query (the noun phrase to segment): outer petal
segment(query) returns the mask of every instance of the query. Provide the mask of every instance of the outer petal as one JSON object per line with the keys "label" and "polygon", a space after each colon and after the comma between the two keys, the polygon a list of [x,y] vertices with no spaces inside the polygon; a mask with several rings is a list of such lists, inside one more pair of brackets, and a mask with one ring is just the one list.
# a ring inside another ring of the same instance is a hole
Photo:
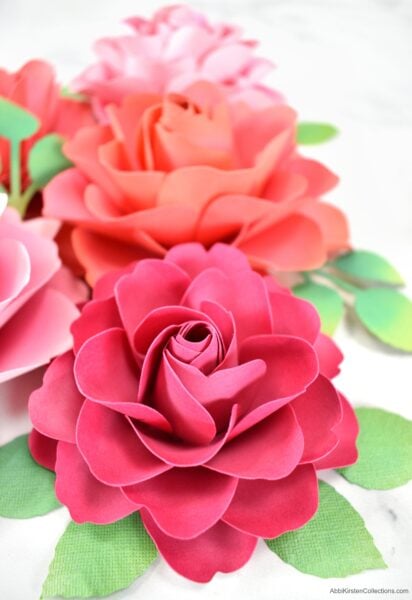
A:
{"label": "outer petal", "polygon": [[91,473],[75,445],[59,441],[57,450],[56,471],[56,496],[63,504],[67,506],[74,521],[78,523],[91,522],[97,524],[106,524],[114,522],[136,511],[136,505],[127,500],[119,488],[106,486],[95,479]]}
{"label": "outer petal", "polygon": [[0,331],[0,382],[7,380],[32,370],[50,361],[51,358],[64,352],[72,346],[72,339],[70,333],[70,325],[79,314],[77,308],[67,298],[57,291],[46,287],[33,296],[18,313],[14,315]]}
{"label": "outer petal", "polygon": [[318,506],[318,485],[315,468],[310,464],[298,466],[288,477],[276,481],[256,480],[252,481],[240,480],[234,497],[228,509],[222,519],[228,524],[250,534],[265,538],[274,538],[284,533],[301,527],[314,515]]}
{"label": "outer petal", "polygon": [[46,468],[54,471],[56,459],[57,441],[40,433],[35,429],[33,429],[30,434],[28,440],[29,449],[34,459],[41,465]]}
{"label": "outer petal", "polygon": [[304,339],[313,344],[318,336],[320,329],[320,318],[315,308],[309,302],[300,299],[288,294],[282,293],[269,292],[269,297],[272,310],[273,333],[299,337]]}
{"label": "outer petal", "polygon": [[159,528],[166,534],[178,539],[188,539],[196,537],[203,533],[217,522],[230,504],[237,486],[237,479],[216,473],[206,469],[200,468],[173,469],[148,481],[129,487],[124,488],[124,492],[129,500],[147,508]]}
{"label": "outer petal", "polygon": [[341,400],[343,412],[342,420],[334,427],[334,431],[339,440],[337,445],[329,454],[314,462],[316,469],[327,469],[348,466],[356,462],[358,455],[356,445],[356,441],[359,431],[359,426],[354,411],[350,404],[342,394],[339,394]]}
{"label": "outer petal", "polygon": [[227,443],[205,466],[216,471],[244,479],[265,479],[274,480],[282,478],[292,472],[299,462],[302,455],[304,442],[302,432],[290,407],[285,406],[258,424],[239,435]]}
{"label": "outer petal", "polygon": [[164,472],[170,468],[146,449],[140,441],[127,417],[93,402],[85,401],[79,417],[77,429],[77,442],[78,448],[94,476],[100,481],[109,485],[124,486],[143,481]]}
{"label": "outer petal", "polygon": [[45,373],[42,387],[32,393],[29,400],[29,411],[31,420],[35,428],[44,435],[59,440],[74,443],[77,419],[84,400],[76,385],[73,374],[74,355],[70,350],[54,360]]}
{"label": "outer petal", "polygon": [[343,355],[333,339],[328,336],[320,333],[314,345],[319,361],[320,372],[328,378],[332,378],[339,374],[340,370],[339,366],[343,359]]}
{"label": "outer petal", "polygon": [[304,450],[301,462],[312,462],[328,453],[336,446],[338,439],[333,430],[342,417],[341,403],[337,392],[331,383],[324,376],[320,375],[303,394],[290,403],[293,409],[304,436]]}
{"label": "outer petal", "polygon": [[185,577],[194,581],[202,583],[208,582],[218,571],[226,573],[234,571],[242,567],[250,558],[257,543],[257,538],[241,532],[220,521],[209,530],[197,537],[189,540],[179,540],[168,536],[159,529],[146,510],[142,510],[142,519],[145,526],[161,554],[173,569]]}
{"label": "outer petal", "polygon": [[122,324],[114,298],[109,298],[102,300],[94,300],[89,302],[83,307],[81,315],[72,325],[71,329],[74,340],[74,350],[77,354],[82,344],[95,335],[108,329],[117,328],[121,328]]}

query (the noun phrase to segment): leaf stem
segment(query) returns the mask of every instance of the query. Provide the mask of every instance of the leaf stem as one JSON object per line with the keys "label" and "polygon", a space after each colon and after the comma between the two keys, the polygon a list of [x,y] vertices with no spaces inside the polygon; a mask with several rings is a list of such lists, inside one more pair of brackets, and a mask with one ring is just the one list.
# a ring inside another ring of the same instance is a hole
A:
{"label": "leaf stem", "polygon": [[20,142],[15,140],[11,140],[10,143],[11,147],[10,156],[10,165],[11,183],[10,187],[11,191],[10,198],[10,204],[14,206],[19,210],[19,202],[21,191],[21,184],[20,161]]}
{"label": "leaf stem", "polygon": [[355,294],[359,291],[359,288],[355,286],[328,272],[321,270],[319,270],[314,272],[319,276],[324,278],[334,283],[337,287],[342,289],[350,293]]}

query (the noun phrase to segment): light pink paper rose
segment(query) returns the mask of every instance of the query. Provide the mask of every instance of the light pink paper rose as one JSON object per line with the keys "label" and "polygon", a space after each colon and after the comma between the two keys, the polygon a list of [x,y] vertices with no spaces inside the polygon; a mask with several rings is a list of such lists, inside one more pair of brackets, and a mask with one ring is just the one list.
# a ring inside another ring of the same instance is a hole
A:
{"label": "light pink paper rose", "polygon": [[264,108],[283,99],[279,93],[261,84],[261,80],[273,67],[271,61],[253,55],[258,42],[242,39],[241,29],[222,23],[210,24],[205,16],[186,6],[170,6],[160,10],[149,20],[137,17],[128,19],[126,23],[133,28],[133,33],[125,36],[99,39],[94,46],[100,61],[85,70],[73,83],[73,88],[91,95],[97,117],[104,118],[104,106],[110,103],[119,104],[126,95],[138,92],[145,92],[163,94],[167,92],[181,92],[193,83],[202,80],[220,84],[232,101],[242,101],[257,108]]}
{"label": "light pink paper rose", "polygon": [[72,342],[70,327],[79,314],[76,304],[86,299],[86,287],[61,266],[57,246],[53,240],[59,226],[57,221],[41,218],[23,222],[14,209],[6,208],[7,195],[0,193],[0,383],[30,371],[46,363],[55,356],[71,348]]}

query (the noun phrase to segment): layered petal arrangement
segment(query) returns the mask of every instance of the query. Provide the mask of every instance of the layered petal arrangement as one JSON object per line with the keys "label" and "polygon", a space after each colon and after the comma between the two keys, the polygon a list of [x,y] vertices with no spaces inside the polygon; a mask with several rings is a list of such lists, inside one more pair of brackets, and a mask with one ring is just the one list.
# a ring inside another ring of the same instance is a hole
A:
{"label": "layered petal arrangement", "polygon": [[97,117],[105,120],[105,105],[112,103],[120,103],[125,96],[134,93],[155,93],[180,92],[195,81],[208,81],[217,83],[230,101],[241,101],[256,107],[264,107],[283,100],[279,93],[261,84],[261,80],[273,67],[271,61],[253,55],[258,42],[242,39],[242,30],[229,24],[211,24],[204,15],[186,6],[172,6],[161,9],[149,20],[138,17],[129,18],[126,22],[132,29],[130,35],[101,39],[94,44],[99,61],[87,69],[73,82],[73,89],[90,94]]}
{"label": "layered petal arrangement", "polygon": [[291,108],[281,105],[256,110],[244,104],[229,105],[216,86],[198,82],[183,94],[162,96],[143,94],[128,96],[120,107],[112,106],[108,109],[109,123],[82,129],[63,149],[75,166],[54,178],[44,191],[44,215],[57,218],[74,226],[72,241],[76,256],[86,270],[88,281],[92,284],[103,274],[137,259],[164,255],[168,249],[179,243],[197,241],[208,247],[217,242],[231,243],[247,255],[253,267],[260,270],[297,271],[321,267],[329,257],[348,248],[348,230],[345,217],[340,210],[322,201],[321,196],[336,185],[337,177],[320,163],[300,156],[296,143],[296,114]]}
{"label": "layered petal arrangement", "polygon": [[338,371],[341,354],[330,339],[319,333],[319,317],[312,306],[276,285],[273,279],[253,272],[244,254],[229,245],[217,244],[207,251],[198,243],[174,246],[163,259],[145,259],[103,277],[94,288],[93,300],[85,305],[79,318],[73,325],[74,349],[57,357],[47,370],[42,387],[31,395],[29,407],[34,428],[30,441],[31,452],[40,464],[56,471],[56,494],[76,522],[110,523],[139,510],[145,528],[168,563],[180,574],[199,582],[209,581],[217,571],[230,572],[240,568],[250,557],[259,538],[273,538],[302,526],[315,514],[318,504],[317,469],[346,466],[356,461],[357,422],[350,404],[336,391],[330,380]]}
{"label": "layered petal arrangement", "polygon": [[35,219],[23,223],[15,209],[5,207],[7,198],[5,194],[0,194],[0,383],[32,370],[48,362],[54,357],[71,348],[73,342],[69,327],[80,314],[75,304],[86,300],[86,286],[74,278],[71,273],[62,267],[58,254],[58,248],[53,239],[59,224],[47,219]]}
{"label": "layered petal arrangement", "polygon": [[[0,97],[8,100],[24,108],[39,120],[40,126],[36,133],[23,142],[20,154],[22,166],[21,171],[21,186],[23,190],[29,184],[29,177],[27,165],[28,155],[35,142],[47,134],[52,133],[60,134],[66,138],[70,137],[83,126],[90,125],[94,122],[89,106],[85,103],[62,97],[60,93],[60,88],[56,80],[54,69],[47,62],[32,59],[15,72],[9,72],[4,69],[0,69]],[[10,144],[9,140],[0,136],[0,183],[8,192],[10,189]]]}

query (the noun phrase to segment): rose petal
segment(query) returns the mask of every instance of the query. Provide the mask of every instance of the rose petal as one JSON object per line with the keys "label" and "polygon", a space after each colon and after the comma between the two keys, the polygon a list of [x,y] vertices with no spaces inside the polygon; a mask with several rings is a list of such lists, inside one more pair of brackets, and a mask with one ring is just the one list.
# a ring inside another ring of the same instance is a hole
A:
{"label": "rose petal", "polygon": [[129,485],[151,478],[171,468],[151,454],[141,443],[127,417],[93,402],[85,401],[78,420],[77,431],[77,442],[78,448],[94,476],[101,482],[110,485],[122,486]]}
{"label": "rose petal", "polygon": [[231,439],[214,457],[204,465],[216,471],[244,479],[264,479],[275,480],[287,476],[296,466],[301,459],[304,443],[303,435],[292,410],[289,406],[285,406],[280,409],[253,427]]}
{"label": "rose petal", "polygon": [[124,492],[127,498],[138,505],[143,506],[148,510],[159,528],[166,534],[178,539],[188,539],[196,537],[203,533],[217,522],[230,504],[237,486],[237,479],[223,475],[199,467],[197,468],[173,469],[146,482],[124,488]]}
{"label": "rose petal", "polygon": [[97,334],[109,329],[123,327],[120,318],[114,298],[108,298],[104,300],[94,300],[87,303],[83,308],[80,316],[72,325],[71,329],[74,340],[74,352],[77,354],[83,343]]}
{"label": "rose petal", "polygon": [[247,533],[265,538],[274,538],[288,531],[294,530],[304,525],[315,513],[318,507],[318,485],[316,472],[312,465],[300,465],[287,477],[274,481],[269,481],[260,479],[251,481],[240,480],[234,497],[222,520],[228,524]]}
{"label": "rose petal", "polygon": [[57,441],[42,434],[35,429],[32,429],[28,439],[28,445],[30,452],[35,460],[42,466],[54,472],[56,459]]}
{"label": "rose petal", "polygon": [[269,292],[269,297],[272,310],[273,334],[279,334],[300,337],[313,344],[317,338],[320,330],[320,319],[316,310],[313,305],[306,301],[284,293],[279,293]]}
{"label": "rose petal", "polygon": [[49,437],[67,442],[75,443],[76,424],[84,399],[76,385],[73,374],[74,354],[70,351],[54,359],[45,374],[42,387],[32,393],[29,400],[29,410],[30,418],[35,428],[41,433]]}
{"label": "rose petal", "polygon": [[206,532],[195,538],[188,540],[180,540],[166,535],[157,526],[146,510],[142,510],[141,515],[146,529],[156,545],[160,553],[173,569],[188,579],[202,583],[210,581],[217,571],[228,573],[241,568],[250,558],[257,543],[257,538],[243,533],[231,527],[220,521]]}
{"label": "rose petal", "polygon": [[107,524],[112,523],[136,511],[136,504],[129,502],[120,489],[102,484],[92,475],[75,445],[59,441],[57,449],[56,472],[56,495],[62,504],[68,507],[72,519],[78,523],[90,522],[97,524]]}
{"label": "rose petal", "polygon": [[301,462],[312,462],[323,456],[329,452],[336,446],[338,439],[334,431],[335,427],[342,417],[342,411],[341,404],[337,392],[328,379],[321,375],[308,387],[304,393],[290,403],[294,411],[298,422],[302,430],[304,438],[304,451],[302,457]]}
{"label": "rose petal", "polygon": [[[87,340],[80,349],[75,359],[74,372],[77,385],[82,394],[88,398],[99,402],[137,402],[138,382],[138,372],[132,356],[125,332],[119,328],[114,328],[102,332]],[[98,371],[95,369],[98,364]]]}
{"label": "rose petal", "polygon": [[350,404],[342,394],[339,394],[342,406],[343,414],[342,419],[334,428],[334,432],[338,439],[338,443],[334,449],[327,455],[314,462],[314,466],[318,469],[327,469],[348,466],[355,463],[358,457],[358,452],[356,446],[356,441],[359,431],[359,427],[355,413]]}
{"label": "rose petal", "polygon": [[339,374],[340,370],[339,366],[343,359],[343,355],[339,348],[332,338],[324,334],[320,333],[314,344],[314,347],[318,356],[320,372],[328,378],[332,378]]}

